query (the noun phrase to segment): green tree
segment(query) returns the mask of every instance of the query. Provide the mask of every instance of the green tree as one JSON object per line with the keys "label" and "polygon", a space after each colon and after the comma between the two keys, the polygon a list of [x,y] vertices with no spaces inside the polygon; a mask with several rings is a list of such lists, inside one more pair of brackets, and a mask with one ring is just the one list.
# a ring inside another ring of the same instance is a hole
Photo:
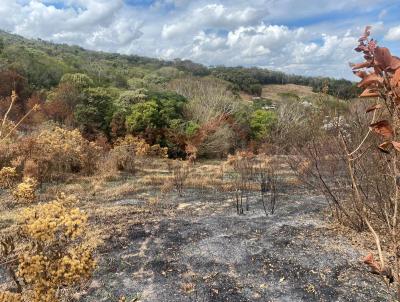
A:
{"label": "green tree", "polygon": [[250,125],[252,136],[254,139],[258,140],[262,140],[266,138],[275,125],[277,121],[277,117],[275,112],[271,111],[261,110],[255,110],[251,116],[250,121]]}
{"label": "green tree", "polygon": [[131,90],[125,91],[121,93],[116,103],[119,111],[127,113],[133,104],[134,104],[146,101],[147,97],[147,90],[143,88],[139,88],[141,89]]}
{"label": "green tree", "polygon": [[158,106],[155,101],[150,101],[142,103],[134,104],[132,107],[132,113],[128,116],[126,121],[127,125],[127,129],[131,132],[138,132],[146,130],[148,128],[156,128],[159,123],[159,115]]}
{"label": "green tree", "polygon": [[60,81],[60,83],[67,83],[72,85],[79,90],[82,90],[93,86],[93,82],[91,78],[85,74],[79,73],[68,73],[63,75]]}
{"label": "green tree", "polygon": [[94,133],[100,130],[104,132],[108,132],[109,125],[113,115],[114,109],[113,101],[112,97],[107,89],[98,87],[99,88],[89,88],[84,91],[84,97],[80,103],[76,105],[75,112],[75,117],[77,121],[81,126],[85,132],[90,133]]}
{"label": "green tree", "polygon": [[197,123],[193,121],[190,121],[186,123],[185,132],[186,135],[190,137],[196,134],[199,129],[200,129],[200,125]]}

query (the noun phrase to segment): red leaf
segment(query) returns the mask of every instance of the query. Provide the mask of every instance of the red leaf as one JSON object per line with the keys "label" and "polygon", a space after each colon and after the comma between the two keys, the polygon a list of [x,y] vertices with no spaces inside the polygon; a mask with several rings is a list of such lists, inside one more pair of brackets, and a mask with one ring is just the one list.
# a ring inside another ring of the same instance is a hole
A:
{"label": "red leaf", "polygon": [[[361,95],[358,97],[365,98],[379,97],[379,95],[376,90],[370,89],[365,89]],[[368,110],[367,112],[369,112]]]}
{"label": "red leaf", "polygon": [[382,107],[382,105],[380,104],[376,104],[376,105],[369,107],[366,111],[366,113],[368,113],[375,110],[383,108]]}
{"label": "red leaf", "polygon": [[389,67],[390,67],[392,60],[392,56],[389,49],[385,47],[376,47],[375,51],[374,52],[374,56],[376,64],[382,69],[385,70]]}
{"label": "red leaf", "polygon": [[383,83],[383,78],[374,73],[371,73],[364,77],[362,81],[358,84],[358,87],[363,87],[363,88],[367,87],[372,84],[379,84]]}
{"label": "red leaf", "polygon": [[400,142],[393,141],[391,142],[394,148],[398,151],[400,151]]}
{"label": "red leaf", "polygon": [[380,274],[381,273],[381,269],[380,265],[374,258],[371,252],[370,254],[369,254],[363,258],[363,262],[371,268],[372,272],[376,274]]}
{"label": "red leaf", "polygon": [[393,129],[389,122],[387,120],[383,120],[378,122],[377,122],[370,125],[370,129],[376,133],[386,138],[389,138],[393,136]]}

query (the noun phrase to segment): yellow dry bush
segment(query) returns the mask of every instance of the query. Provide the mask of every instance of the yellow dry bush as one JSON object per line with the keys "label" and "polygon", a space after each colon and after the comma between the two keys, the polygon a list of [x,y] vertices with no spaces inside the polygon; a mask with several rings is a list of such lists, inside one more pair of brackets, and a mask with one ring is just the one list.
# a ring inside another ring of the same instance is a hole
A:
{"label": "yellow dry bush", "polygon": [[157,157],[166,158],[168,155],[168,148],[164,148],[159,145],[149,145],[144,139],[136,137],[131,135],[127,135],[126,137],[118,139],[115,143],[113,149],[109,152],[106,167],[107,165],[107,169],[116,169],[120,171],[135,172],[137,164],[136,159],[140,158],[153,157]]}
{"label": "yellow dry bush", "polygon": [[97,164],[101,154],[101,148],[94,143],[86,140],[78,130],[69,130],[57,127],[43,130],[36,135],[34,144],[30,159],[37,163],[43,180],[53,179],[61,176],[66,173],[72,173],[81,172],[85,174],[91,174],[95,172]]}
{"label": "yellow dry bush", "polygon": [[19,294],[9,292],[5,291],[0,291],[0,302],[22,302],[22,296]]}
{"label": "yellow dry bush", "polygon": [[147,144],[145,140],[131,135],[128,135],[123,138],[117,140],[115,144],[115,146],[129,146],[136,156],[143,156],[148,154],[151,148],[152,147],[148,144]]}
{"label": "yellow dry bush", "polygon": [[149,156],[153,157],[168,158],[168,148],[166,147],[162,147],[158,144],[154,145],[152,145],[149,152]]}
{"label": "yellow dry bush", "polygon": [[79,209],[74,207],[78,200],[73,196],[60,195],[57,199],[46,204],[41,204],[23,211],[20,218],[21,223],[20,232],[23,238],[28,241],[18,255],[18,264],[15,269],[17,278],[25,285],[23,292],[24,296],[29,296],[31,302],[57,302],[59,297],[60,289],[77,285],[90,278],[95,268],[96,263],[93,256],[94,246],[90,245],[84,235],[87,222],[87,215]]}
{"label": "yellow dry bush", "polygon": [[137,156],[159,157],[163,158],[167,157],[168,153],[168,148],[164,147],[162,147],[158,144],[150,146],[144,139],[130,135],[126,135],[123,139],[118,139],[115,144],[114,147],[119,146],[129,146],[136,156]]}
{"label": "yellow dry bush", "polygon": [[45,204],[40,204],[33,208],[29,208],[24,210],[21,215],[24,225],[22,229],[24,233],[33,239],[45,242],[51,242],[55,240],[57,235],[61,233],[68,238],[73,239],[81,235],[81,233],[87,221],[87,216],[77,208],[70,209],[65,205],[72,205],[78,201],[73,196],[67,197],[63,195],[52,202]]}
{"label": "yellow dry bush", "polygon": [[36,180],[32,178],[26,177],[23,182],[17,185],[17,187],[13,190],[12,194],[14,198],[18,201],[28,202],[32,202],[36,200],[36,191],[38,184]]}
{"label": "yellow dry bush", "polygon": [[17,168],[11,167],[3,167],[0,171],[0,188],[7,189],[11,188],[17,180],[18,176],[16,169]]}

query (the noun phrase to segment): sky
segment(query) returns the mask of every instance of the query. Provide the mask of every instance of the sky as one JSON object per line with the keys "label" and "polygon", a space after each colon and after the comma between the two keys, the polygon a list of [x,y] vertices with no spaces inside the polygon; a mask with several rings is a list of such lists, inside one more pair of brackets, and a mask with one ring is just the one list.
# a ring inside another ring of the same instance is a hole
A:
{"label": "sky", "polygon": [[139,55],[164,59],[187,59],[210,66],[220,65],[231,66],[254,66],[278,70],[294,74],[354,79],[348,63],[362,60],[361,56],[353,51],[357,43],[357,39],[367,24],[373,26],[372,33],[380,45],[389,47],[395,55],[400,56],[400,0],[240,0],[59,0],[0,0],[0,29],[31,38],[39,38],[57,43],[64,43],[78,45],[88,49]]}

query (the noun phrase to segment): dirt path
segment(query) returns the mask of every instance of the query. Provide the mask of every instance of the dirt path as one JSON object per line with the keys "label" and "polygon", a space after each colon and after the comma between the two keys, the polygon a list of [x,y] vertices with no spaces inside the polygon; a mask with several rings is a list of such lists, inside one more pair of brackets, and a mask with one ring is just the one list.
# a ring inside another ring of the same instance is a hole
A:
{"label": "dirt path", "polygon": [[[254,198],[250,200],[250,210],[243,216],[237,216],[232,200],[196,202],[190,193],[186,198],[180,198],[176,203],[173,217],[160,217],[157,221],[131,226],[125,236],[113,238],[110,242],[94,281],[81,301],[119,301],[115,298],[125,294],[128,302],[138,294],[141,301],[291,301],[388,301],[383,289],[360,263],[361,253],[351,246],[347,239],[336,235],[325,222],[321,211],[326,205],[323,198],[300,195],[281,197],[276,214],[266,217],[259,202]],[[202,199],[210,200],[211,196]]]}

